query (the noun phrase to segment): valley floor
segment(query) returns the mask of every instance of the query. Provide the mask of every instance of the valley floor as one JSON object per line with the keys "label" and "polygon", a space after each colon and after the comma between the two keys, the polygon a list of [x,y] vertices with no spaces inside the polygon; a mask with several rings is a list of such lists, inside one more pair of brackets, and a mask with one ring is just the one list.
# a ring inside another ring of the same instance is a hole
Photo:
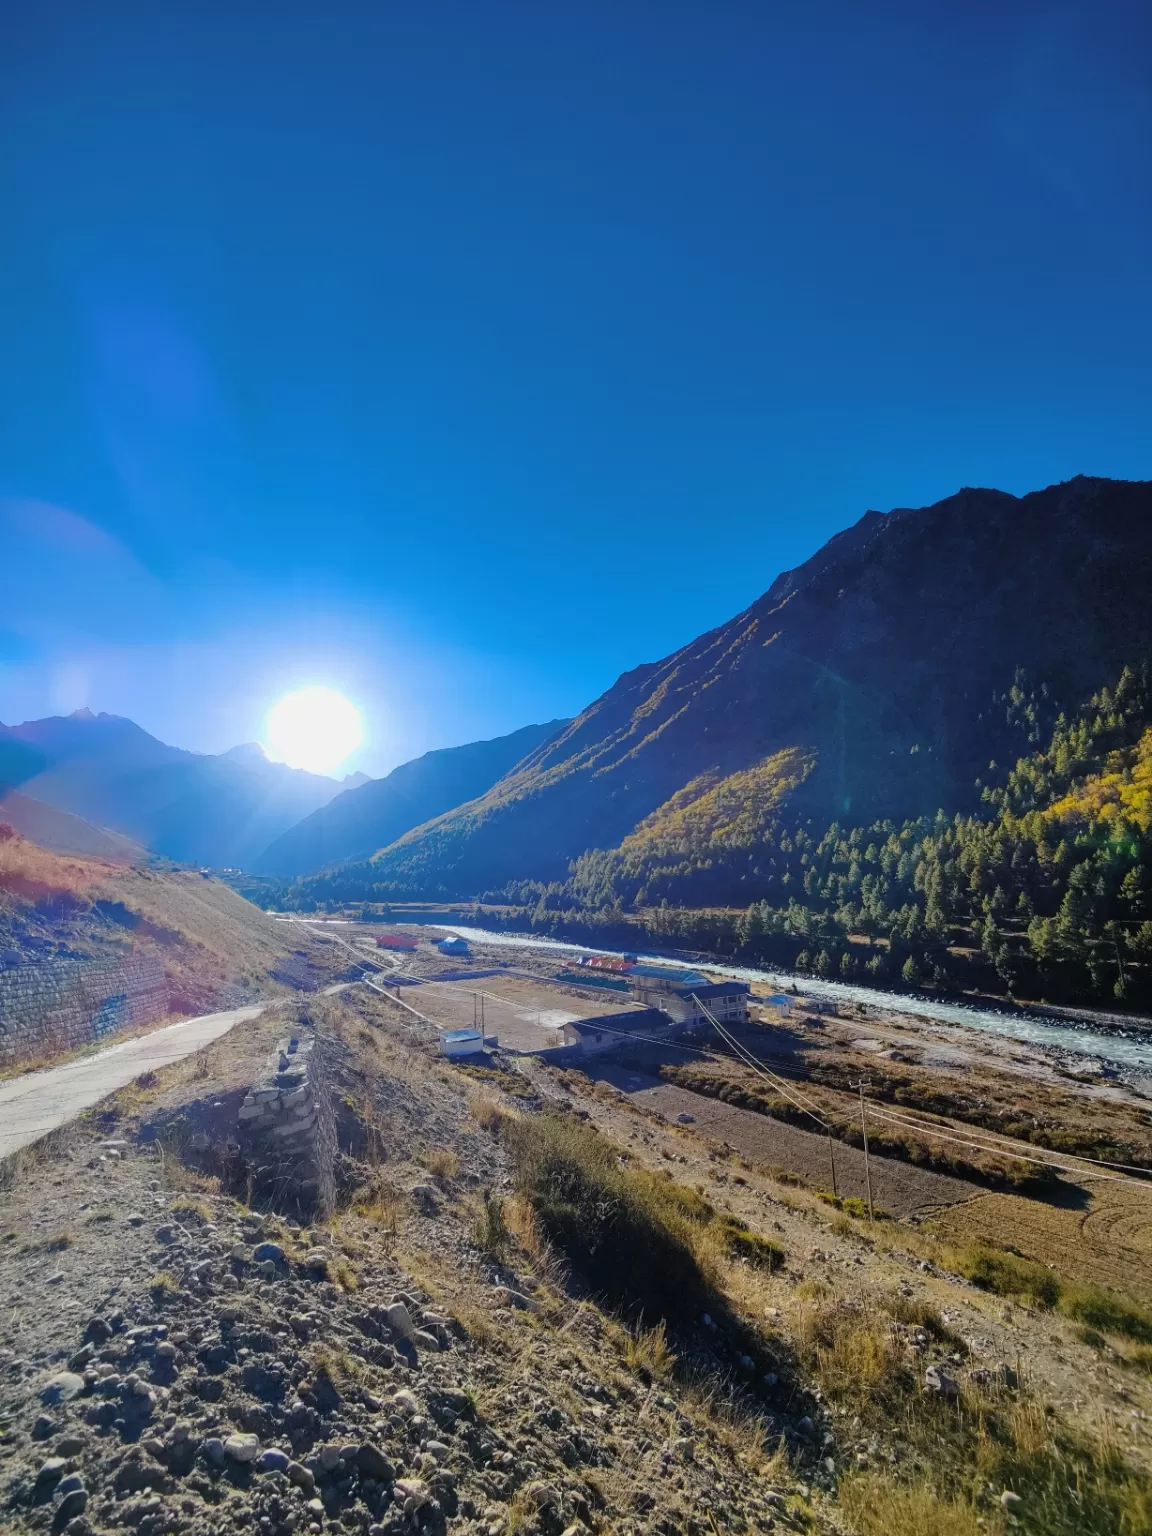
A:
{"label": "valley floor", "polygon": [[[801,1530],[864,1536],[1022,1531],[1138,1536],[1152,1511],[1151,1185],[1062,1177],[1040,1201],[888,1159],[872,1158],[879,1221],[827,1202],[827,1139],[670,1082],[631,1057],[566,1072],[532,1057],[494,1056],[486,1067],[440,1061],[428,1026],[396,1000],[360,986],[290,1005],[295,1016],[333,1042],[341,1149],[339,1210],[311,1228],[252,1206],[243,1182],[182,1162],[164,1128],[195,1117],[257,1077],[285,1024],[271,1013],[244,1021],[206,1050],[128,1086],[43,1144],[2,1163],[4,1221],[0,1249],[0,1521],[13,1531],[228,1536],[234,1531],[502,1536]],[[602,1139],[627,1178],[655,1177],[727,1243],[706,1254],[717,1306],[654,1333],[652,1317],[619,1318],[583,1284],[579,1248],[563,1254],[542,1235],[506,1127],[556,1120]],[[1121,1086],[1051,1077],[1037,1087],[1020,1061],[935,1064],[927,1033],[913,1073],[980,1084],[986,1096],[1060,1092],[1070,1124],[1109,1121],[1133,1137],[1148,1107]],[[854,1067],[877,1054],[856,1022],[822,1020],[790,1041],[794,1061]],[[1046,1275],[1108,1288],[1025,1296],[978,1256],[1012,1247]],[[860,1194],[861,1154],[835,1146],[841,1197]]]}

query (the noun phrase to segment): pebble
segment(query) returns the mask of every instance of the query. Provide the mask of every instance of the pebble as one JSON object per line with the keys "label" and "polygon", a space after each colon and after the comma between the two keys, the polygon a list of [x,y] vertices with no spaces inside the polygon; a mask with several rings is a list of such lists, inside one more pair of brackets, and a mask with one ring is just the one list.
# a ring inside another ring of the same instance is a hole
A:
{"label": "pebble", "polygon": [[264,1471],[287,1472],[291,1464],[291,1458],[282,1450],[271,1448],[262,1453],[259,1459],[259,1465]]}
{"label": "pebble", "polygon": [[75,1373],[64,1371],[56,1374],[46,1383],[40,1394],[41,1400],[45,1405],[68,1402],[80,1394],[84,1389],[85,1383],[83,1377]]}
{"label": "pebble", "polygon": [[277,1242],[261,1242],[254,1250],[253,1257],[257,1262],[271,1261],[276,1264],[284,1261],[285,1256],[283,1248]]}
{"label": "pebble", "polygon": [[126,1218],[127,1224],[134,1227],[143,1226],[145,1219],[144,1215],[138,1212],[133,1212]]}
{"label": "pebble", "polygon": [[64,1475],[67,1465],[65,1458],[56,1456],[46,1459],[41,1465],[37,1472],[37,1482],[41,1483],[58,1480]]}
{"label": "pebble", "polygon": [[240,1463],[252,1463],[260,1453],[260,1443],[257,1435],[249,1433],[236,1433],[229,1436],[222,1445],[225,1455]]}
{"label": "pebble", "polygon": [[210,1437],[203,1442],[200,1447],[200,1452],[203,1457],[212,1464],[218,1466],[223,1466],[226,1459],[226,1455],[223,1441],[217,1437]]}
{"label": "pebble", "polygon": [[175,1228],[169,1224],[164,1224],[157,1228],[155,1234],[157,1240],[164,1244],[170,1244],[174,1242],[176,1237]]}
{"label": "pebble", "polygon": [[932,1365],[928,1367],[924,1374],[924,1383],[926,1390],[936,1393],[946,1399],[955,1399],[959,1394],[959,1388],[957,1382],[943,1366]]}
{"label": "pebble", "polygon": [[[395,1474],[395,1470],[392,1464],[378,1447],[370,1443],[363,1443],[355,1450],[355,1463],[362,1476],[381,1482],[391,1481]],[[446,1445],[443,1452],[447,1452]]]}
{"label": "pebble", "polygon": [[413,1322],[407,1306],[402,1302],[395,1302],[384,1309],[384,1319],[387,1325],[391,1330],[404,1336],[408,1336],[413,1330]]}
{"label": "pebble", "polygon": [[65,1494],[59,1504],[56,1517],[58,1521],[67,1521],[75,1518],[83,1514],[87,1506],[89,1495],[82,1483],[79,1487],[75,1487]]}

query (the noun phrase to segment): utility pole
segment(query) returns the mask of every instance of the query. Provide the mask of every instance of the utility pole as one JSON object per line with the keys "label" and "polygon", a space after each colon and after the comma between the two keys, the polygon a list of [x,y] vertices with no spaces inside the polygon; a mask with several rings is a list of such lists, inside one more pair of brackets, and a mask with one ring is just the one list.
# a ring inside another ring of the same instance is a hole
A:
{"label": "utility pole", "polygon": [[869,1150],[868,1145],[864,1091],[865,1083],[861,1079],[855,1086],[859,1089],[860,1099],[860,1108],[867,1196],[870,1220],[874,1222],[874,1212],[870,1172]]}
{"label": "utility pole", "polygon": [[832,1191],[834,1198],[838,1198],[837,1180],[834,1153],[834,1141],[830,1132],[828,1138],[829,1151],[831,1167]]}

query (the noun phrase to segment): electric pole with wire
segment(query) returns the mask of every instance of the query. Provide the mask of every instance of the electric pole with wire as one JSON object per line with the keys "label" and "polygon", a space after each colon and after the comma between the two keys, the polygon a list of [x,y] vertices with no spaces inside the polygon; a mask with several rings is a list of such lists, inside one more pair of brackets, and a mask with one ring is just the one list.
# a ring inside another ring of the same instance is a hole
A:
{"label": "electric pole with wire", "polygon": [[874,1221],[874,1211],[870,1173],[870,1166],[864,1093],[865,1084],[864,1080],[860,1080],[856,1085],[850,1085],[858,1088],[860,1096],[860,1109],[867,1197],[870,1221]]}

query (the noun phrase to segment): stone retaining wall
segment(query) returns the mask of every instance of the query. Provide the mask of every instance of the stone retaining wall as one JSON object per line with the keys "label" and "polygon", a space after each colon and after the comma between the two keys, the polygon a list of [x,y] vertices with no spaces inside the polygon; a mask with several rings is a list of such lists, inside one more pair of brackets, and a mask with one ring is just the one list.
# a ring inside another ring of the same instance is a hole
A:
{"label": "stone retaining wall", "polygon": [[0,971],[0,1067],[48,1053],[66,1052],[128,1027],[147,1025],[164,1019],[168,1012],[168,991],[162,963],[156,955],[143,952],[96,961],[54,960]]}
{"label": "stone retaining wall", "polygon": [[297,1026],[298,1034],[283,1038],[265,1074],[250,1088],[238,1113],[241,1150],[251,1171],[256,1189],[280,1209],[294,1209],[310,1220],[329,1215],[334,1203],[335,1124],[325,1087],[322,1045],[308,1026]]}

